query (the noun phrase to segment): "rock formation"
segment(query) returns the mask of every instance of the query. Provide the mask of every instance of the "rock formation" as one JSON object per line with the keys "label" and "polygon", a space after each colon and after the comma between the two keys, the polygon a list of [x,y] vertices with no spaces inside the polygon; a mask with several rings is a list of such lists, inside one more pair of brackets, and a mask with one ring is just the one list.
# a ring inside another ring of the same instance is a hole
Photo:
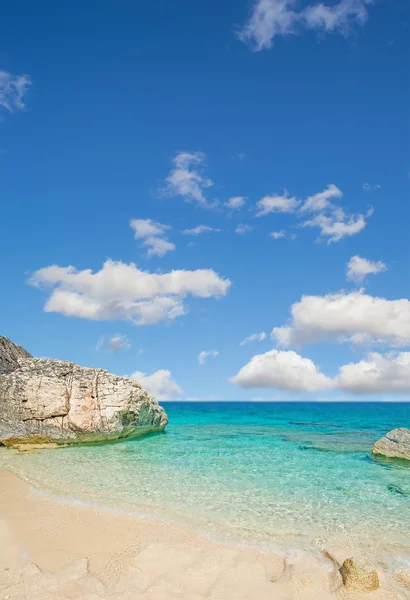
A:
{"label": "rock formation", "polygon": [[0,335],[0,443],[12,447],[27,445],[67,444],[113,440],[164,429],[167,423],[167,416],[156,400],[137,383],[129,378],[115,376],[102,369],[85,368],[70,362],[48,359],[32,358],[29,353]]}
{"label": "rock formation", "polygon": [[399,428],[390,431],[383,437],[374,444],[372,451],[373,454],[378,455],[383,455],[392,458],[400,458],[410,460],[410,430],[406,428]]}
{"label": "rock formation", "polygon": [[370,562],[363,558],[352,558],[345,559],[340,570],[345,588],[350,591],[359,592],[370,592],[378,589],[380,584],[377,572],[374,566]]}

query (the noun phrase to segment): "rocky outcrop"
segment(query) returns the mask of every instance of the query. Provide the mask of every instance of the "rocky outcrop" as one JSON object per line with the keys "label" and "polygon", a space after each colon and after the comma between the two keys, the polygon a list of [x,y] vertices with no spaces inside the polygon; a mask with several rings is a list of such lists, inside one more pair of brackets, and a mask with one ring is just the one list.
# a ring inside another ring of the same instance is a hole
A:
{"label": "rocky outcrop", "polygon": [[167,416],[155,399],[136,382],[128,378],[115,376],[102,369],[85,368],[70,362],[50,359],[33,358],[28,353],[5,338],[0,337],[0,348],[6,348],[5,357],[0,356],[0,364],[4,365],[5,371],[0,376],[0,442],[7,446],[18,447],[29,445],[67,444],[113,440],[164,429],[167,423]]}
{"label": "rocky outcrop", "polygon": [[410,430],[406,428],[399,428],[390,431],[383,437],[374,444],[372,451],[373,454],[378,455],[382,455],[391,458],[400,458],[410,460]]}
{"label": "rocky outcrop", "polygon": [[378,589],[380,584],[377,572],[374,566],[370,562],[363,558],[352,558],[345,559],[340,570],[345,588],[350,591],[367,593]]}
{"label": "rocky outcrop", "polygon": [[12,372],[20,365],[22,361],[28,358],[32,358],[32,355],[20,346],[13,343],[7,338],[3,336],[0,336],[0,375]]}

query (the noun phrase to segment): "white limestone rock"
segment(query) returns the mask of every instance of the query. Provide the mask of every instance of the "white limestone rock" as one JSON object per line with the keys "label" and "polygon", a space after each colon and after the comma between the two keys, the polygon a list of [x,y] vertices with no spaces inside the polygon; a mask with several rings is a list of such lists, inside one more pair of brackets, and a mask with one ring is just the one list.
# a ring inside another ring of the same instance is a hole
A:
{"label": "white limestone rock", "polygon": [[[5,338],[0,337],[0,362],[7,370],[0,375],[0,443],[12,447],[21,447],[55,444],[60,445],[113,440],[164,429],[168,421],[166,413],[152,396],[133,380],[112,375],[102,369],[85,368],[70,362],[50,359],[31,358],[28,353]],[[6,347],[5,359],[1,354]]]}

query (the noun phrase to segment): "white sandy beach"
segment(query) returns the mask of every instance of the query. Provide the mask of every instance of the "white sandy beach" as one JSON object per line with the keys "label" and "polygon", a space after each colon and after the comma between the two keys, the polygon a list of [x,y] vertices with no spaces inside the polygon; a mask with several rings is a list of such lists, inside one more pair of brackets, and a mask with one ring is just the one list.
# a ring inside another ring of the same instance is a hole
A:
{"label": "white sandy beach", "polygon": [[376,564],[381,586],[378,591],[362,594],[345,590],[336,561],[342,561],[352,553],[351,549],[338,548],[330,550],[333,560],[324,554],[315,556],[301,550],[290,556],[282,556],[229,547],[205,539],[183,529],[154,521],[107,513],[91,508],[60,503],[48,496],[37,493],[15,475],[5,470],[0,470],[0,600],[55,600],[70,599],[93,600],[166,600],[171,599],[198,600],[327,600],[334,599],[401,600],[409,597],[404,577],[388,572],[383,564]]}

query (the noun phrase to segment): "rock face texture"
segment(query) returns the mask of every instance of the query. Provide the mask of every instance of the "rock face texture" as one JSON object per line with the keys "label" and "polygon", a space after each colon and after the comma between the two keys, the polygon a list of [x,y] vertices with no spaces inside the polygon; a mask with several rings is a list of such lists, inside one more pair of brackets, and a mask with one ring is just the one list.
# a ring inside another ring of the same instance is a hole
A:
{"label": "rock face texture", "polygon": [[115,376],[102,369],[85,368],[70,362],[48,359],[32,358],[29,353],[0,335],[0,365],[3,370],[0,376],[0,443],[14,448],[28,445],[67,444],[113,440],[164,429],[168,421],[165,411],[158,405],[157,401],[136,382],[128,378]]}
{"label": "rock face texture", "polygon": [[27,358],[32,358],[32,355],[23,348],[13,343],[6,337],[0,336],[0,375],[12,372],[19,366],[21,362]]}
{"label": "rock face texture", "polygon": [[400,458],[410,460],[410,430],[406,428],[399,428],[390,431],[382,438],[375,443],[372,450],[372,453],[378,455],[382,455],[393,458]]}

